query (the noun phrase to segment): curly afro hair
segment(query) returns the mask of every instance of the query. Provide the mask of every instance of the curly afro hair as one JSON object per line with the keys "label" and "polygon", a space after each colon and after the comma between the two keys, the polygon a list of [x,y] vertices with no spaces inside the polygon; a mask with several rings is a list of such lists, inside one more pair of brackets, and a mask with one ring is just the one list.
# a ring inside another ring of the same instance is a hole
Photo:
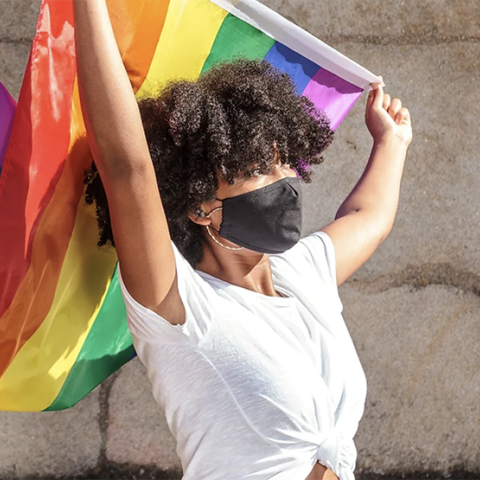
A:
{"label": "curly afro hair", "polygon": [[[196,82],[180,81],[168,84],[157,96],[140,101],[139,106],[149,148],[172,240],[192,266],[196,266],[203,258],[204,231],[188,218],[189,211],[202,217],[201,203],[215,200],[219,176],[231,184],[238,178],[270,173],[276,161],[289,165],[305,183],[310,181],[311,173],[310,166],[323,162],[322,153],[334,138],[329,121],[323,112],[318,110],[308,99],[297,94],[291,78],[268,63],[241,59],[213,67]],[[107,198],[94,163],[85,178],[87,204],[95,203],[100,233],[99,245],[115,244],[111,228]]]}

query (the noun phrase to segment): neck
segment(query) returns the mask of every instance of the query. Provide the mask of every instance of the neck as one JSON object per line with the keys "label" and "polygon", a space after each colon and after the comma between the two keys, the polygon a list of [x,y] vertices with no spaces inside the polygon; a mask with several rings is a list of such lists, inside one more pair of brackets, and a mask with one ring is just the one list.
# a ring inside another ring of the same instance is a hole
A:
{"label": "neck", "polygon": [[204,245],[204,259],[195,267],[199,270],[212,276],[234,285],[269,296],[279,296],[274,287],[270,262],[268,255],[254,252],[248,250],[232,251],[227,250],[222,247],[208,243]]}

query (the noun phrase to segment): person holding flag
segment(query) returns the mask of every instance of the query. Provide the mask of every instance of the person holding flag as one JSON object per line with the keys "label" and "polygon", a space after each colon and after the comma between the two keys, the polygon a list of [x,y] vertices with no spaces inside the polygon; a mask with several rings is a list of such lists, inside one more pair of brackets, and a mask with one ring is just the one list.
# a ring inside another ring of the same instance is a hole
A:
{"label": "person holding flag", "polygon": [[147,368],[155,398],[163,408],[170,428],[176,440],[185,480],[265,479],[352,480],[356,454],[353,440],[364,406],[366,391],[365,376],[342,317],[338,288],[369,258],[391,230],[397,210],[403,166],[412,135],[410,115],[399,99],[391,99],[380,84],[373,85],[366,105],[366,122],[374,144],[365,172],[338,211],[335,221],[302,239],[302,182],[311,180],[311,166],[322,162],[322,152],[334,138],[327,116],[304,97],[298,96],[290,78],[264,61],[240,60],[215,66],[196,82],[180,81],[169,84],[158,96],[136,101],[113,34],[105,0],[74,0],[76,55],[82,111],[95,164],[87,174],[86,200],[96,205],[100,229],[100,244],[113,243],[118,253],[120,282],[136,352]]}

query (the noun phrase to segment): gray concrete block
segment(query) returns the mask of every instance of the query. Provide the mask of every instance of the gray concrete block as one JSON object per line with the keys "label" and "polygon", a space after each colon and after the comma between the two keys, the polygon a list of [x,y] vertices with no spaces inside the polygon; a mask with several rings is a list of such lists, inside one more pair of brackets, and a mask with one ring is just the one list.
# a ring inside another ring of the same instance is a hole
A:
{"label": "gray concrete block", "polygon": [[50,478],[76,474],[80,474],[96,466],[100,454],[101,438],[97,416],[99,412],[98,389],[71,409],[57,412],[38,412],[32,413],[0,412],[0,478],[12,479],[17,478],[33,477],[37,478],[46,477]]}
{"label": "gray concrete block", "polygon": [[[407,160],[399,212],[393,233],[370,260],[342,290],[346,317],[368,377],[369,389],[366,412],[358,433],[359,471],[383,473],[430,471],[447,472],[455,467],[480,472],[479,382],[480,336],[478,323],[479,301],[474,294],[432,284],[422,290],[412,290],[411,283],[429,283],[431,277],[469,289],[464,278],[480,272],[479,227],[479,167],[478,119],[480,115],[480,43],[480,3],[476,0],[409,0],[318,2],[307,0],[265,0],[267,4],[371,70],[384,76],[389,92],[400,97],[411,110],[414,123],[414,141]],[[98,395],[97,391],[73,409],[65,412],[24,414],[0,413],[0,477],[71,475],[95,467],[102,446],[98,422]],[[181,467],[160,407],[154,402],[144,368],[136,360],[124,368],[111,389],[106,460],[120,464],[153,465],[167,470]],[[359,178],[369,155],[371,141],[363,121],[363,104],[361,100],[338,131],[337,140],[326,154],[326,163],[318,168],[314,184],[306,188],[306,233],[326,224]],[[17,99],[37,20],[39,0],[0,0],[0,79]],[[409,265],[419,267],[412,275]],[[389,286],[406,285],[384,291]]]}
{"label": "gray concrete block", "polygon": [[0,23],[0,41],[7,41],[11,42],[32,40],[35,34],[36,26],[39,13],[41,0],[1,0]]}
{"label": "gray concrete block", "polygon": [[342,287],[341,294],[344,305],[344,315],[366,373],[368,382],[368,397],[365,415],[360,424],[356,442],[359,453],[358,470],[383,473],[435,471],[447,473],[455,468],[480,473],[480,424],[478,420],[480,416],[480,327],[479,322],[480,300],[478,296],[448,287],[436,285],[413,291],[407,286],[376,293],[362,288],[360,282]]}
{"label": "gray concrete block", "polygon": [[18,101],[18,98],[23,80],[24,73],[26,68],[31,47],[30,45],[18,43],[10,43],[0,42],[0,82],[2,82],[13,97]]}
{"label": "gray concrete block", "polygon": [[123,367],[111,390],[109,402],[109,416],[107,450],[107,460],[119,463],[124,463],[138,465],[149,465],[168,470],[181,470],[181,465],[175,450],[176,444],[168,428],[163,411],[159,405],[154,400],[150,384],[145,369],[137,358]]}
{"label": "gray concrete block", "polygon": [[[470,38],[480,36],[480,6],[476,0],[454,0],[450,1],[428,0],[419,3],[414,0],[387,0],[380,3],[370,0],[345,0],[341,2],[319,2],[315,4],[309,0],[263,0],[265,4],[321,38],[376,39],[376,41],[421,42],[457,38]],[[2,14],[0,18],[0,39],[16,40],[33,38],[39,11],[40,0],[2,0]]]}
{"label": "gray concrete block", "polygon": [[365,40],[386,43],[420,43],[441,41],[445,39],[480,37],[480,4],[475,0],[425,0],[421,2],[414,0],[386,0],[379,2],[372,0],[344,0],[340,2],[314,2],[310,0],[264,0],[264,3],[320,38],[330,40],[340,39]]}
{"label": "gray concrete block", "polygon": [[[480,175],[478,124],[480,116],[480,92],[480,44],[445,44],[441,46],[374,46],[373,45],[341,44],[342,51],[373,71],[383,75],[389,92],[401,98],[413,115],[414,139],[408,154],[403,181],[399,210],[393,232],[372,258],[357,274],[355,278],[367,278],[384,272],[401,271],[408,265],[418,265],[426,263],[450,263],[459,271],[480,272],[480,197],[478,190]],[[326,153],[326,162],[317,168],[314,183],[306,188],[306,232],[315,230],[332,220],[337,209],[360,177],[369,155],[372,143],[371,138],[364,124],[365,95],[357,104],[339,129],[334,143]]]}

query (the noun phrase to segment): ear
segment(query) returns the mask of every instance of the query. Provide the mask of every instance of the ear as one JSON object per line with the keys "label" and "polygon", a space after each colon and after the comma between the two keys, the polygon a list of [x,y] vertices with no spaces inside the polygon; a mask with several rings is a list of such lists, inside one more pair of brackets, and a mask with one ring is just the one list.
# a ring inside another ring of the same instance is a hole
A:
{"label": "ear", "polygon": [[211,219],[206,217],[206,215],[204,211],[202,209],[203,215],[204,216],[200,216],[193,212],[188,213],[188,217],[192,222],[202,226],[210,225],[211,223]]}

